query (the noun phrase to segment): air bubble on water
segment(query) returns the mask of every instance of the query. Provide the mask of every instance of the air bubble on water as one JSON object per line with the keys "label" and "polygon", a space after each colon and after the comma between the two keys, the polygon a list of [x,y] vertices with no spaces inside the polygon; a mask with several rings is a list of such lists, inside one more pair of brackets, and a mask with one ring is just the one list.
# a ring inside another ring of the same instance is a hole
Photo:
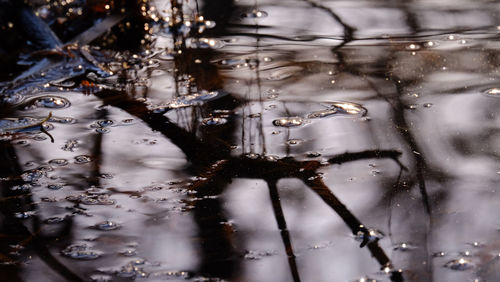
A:
{"label": "air bubble on water", "polygon": [[295,127],[300,126],[304,124],[304,119],[300,117],[284,117],[282,118],[276,119],[272,122],[274,126],[283,127]]}
{"label": "air bubble on water", "polygon": [[478,248],[478,247],[482,247],[483,245],[483,244],[477,241],[473,241],[475,242],[467,243],[473,247]]}
{"label": "air bubble on water", "polygon": [[287,144],[292,145],[298,145],[304,141],[301,139],[289,139],[287,142]]}
{"label": "air bubble on water", "polygon": [[262,259],[266,257],[272,256],[277,254],[277,252],[273,250],[249,250],[245,252],[244,259],[251,260],[258,260]]}
{"label": "air bubble on water", "polygon": [[460,255],[467,257],[471,256],[472,255],[470,251],[466,250],[467,251],[462,251],[461,250]]}
{"label": "air bubble on water", "polygon": [[85,195],[80,198],[80,202],[83,204],[88,205],[113,205],[117,202],[116,201],[112,199],[110,199],[108,194],[103,194],[99,195]]}
{"label": "air bubble on water", "polygon": [[10,189],[10,190],[15,191],[20,191],[24,192],[29,191],[32,187],[32,185],[28,183],[24,183],[26,184],[16,185],[12,186]]}
{"label": "air bubble on water", "polygon": [[71,103],[65,98],[57,96],[43,96],[31,100],[27,102],[28,106],[26,108],[36,107],[43,108],[59,109],[68,107]]}
{"label": "air bubble on water", "polygon": [[147,277],[148,275],[142,268],[138,268],[133,262],[130,262],[126,264],[127,265],[121,267],[119,271],[115,274],[119,277],[126,278],[132,278]]}
{"label": "air bubble on water", "polygon": [[64,184],[50,184],[46,186],[48,187],[46,188],[53,190],[58,190],[62,189],[63,185]]}
{"label": "air bubble on water", "polygon": [[102,252],[94,250],[93,250],[86,244],[81,243],[83,244],[73,244],[68,246],[60,252],[65,256],[66,256],[70,258],[81,260],[91,260],[99,258],[102,254]]}
{"label": "air bubble on water", "polygon": [[100,178],[105,179],[112,179],[115,177],[111,174],[107,173],[101,173],[99,176]]}
{"label": "air bubble on water", "polygon": [[398,244],[393,247],[394,250],[396,251],[400,251],[405,252],[415,250],[417,247],[414,245],[410,243],[403,242],[403,243]]}
{"label": "air bubble on water", "polygon": [[75,162],[75,164],[83,164],[88,163],[92,161],[91,157],[86,155],[80,155],[75,157],[74,156]]}
{"label": "air bubble on water", "polygon": [[224,41],[214,38],[188,38],[188,40],[186,40],[186,43],[187,47],[192,48],[209,48],[218,49],[224,47],[225,45]]}
{"label": "air bubble on water", "polygon": [[112,276],[107,274],[94,274],[90,276],[90,278],[92,282],[108,282],[113,281]]}
{"label": "air bubble on water", "polygon": [[211,126],[222,125],[227,123],[227,119],[223,118],[215,117],[210,117],[202,120],[202,124],[204,125]]}
{"label": "air bubble on water", "polygon": [[64,145],[61,149],[65,151],[69,151],[73,152],[77,147],[78,149],[78,140],[71,139],[73,140],[67,140]]}
{"label": "air bubble on water", "polygon": [[372,242],[377,241],[383,238],[384,238],[385,234],[380,231],[375,229],[369,228],[368,227],[367,232],[363,232],[362,230],[358,231],[355,237],[356,240],[360,242]]}
{"label": "air bubble on water", "polygon": [[446,263],[444,266],[453,270],[462,271],[468,270],[473,268],[474,266],[472,262],[464,258],[460,258],[458,259],[452,260]]}
{"label": "air bubble on water", "polygon": [[406,46],[407,51],[408,50],[413,50],[411,51],[418,50],[420,49],[420,45],[418,44],[412,43]]}
{"label": "air bubble on water", "polygon": [[55,216],[48,218],[43,221],[44,223],[49,224],[57,224],[61,223],[65,221],[65,217]]}
{"label": "air bubble on water", "polygon": [[299,73],[303,71],[303,67],[295,66],[286,66],[288,67],[283,67],[276,69],[269,75],[267,79],[270,80],[274,81],[283,80],[299,74]]}
{"label": "air bubble on water", "polygon": [[243,14],[242,17],[245,18],[264,18],[268,16],[268,13],[264,11],[255,9],[252,12]]}
{"label": "air bubble on water", "polygon": [[500,87],[494,87],[496,88],[491,88],[483,91],[484,94],[491,97],[500,97]]}
{"label": "air bubble on water", "polygon": [[76,123],[76,119],[71,117],[58,117],[52,116],[49,120],[50,122],[54,122],[62,124],[72,124]]}
{"label": "air bubble on water", "polygon": [[330,116],[335,114],[338,113],[337,108],[330,108],[332,109],[327,109],[319,111],[316,111],[311,113],[307,115],[307,118],[322,118]]}
{"label": "air bubble on water", "polygon": [[46,170],[40,169],[32,169],[34,170],[30,170],[23,173],[21,175],[22,180],[26,182],[35,182],[42,178],[42,177],[46,176]]}
{"label": "air bubble on water", "polygon": [[113,120],[100,120],[96,122],[99,127],[106,127],[111,126],[115,123],[114,122]]}
{"label": "air bubble on water", "polygon": [[250,114],[246,117],[251,118],[258,118],[262,117],[262,114],[260,113],[253,113],[255,114]]}
{"label": "air bubble on water", "polygon": [[336,109],[335,110],[340,114],[353,115],[363,116],[366,115],[367,111],[364,107],[359,104],[354,103],[350,102],[333,102],[331,103],[326,103],[324,104]]}
{"label": "air bubble on water", "polygon": [[185,95],[182,95],[165,104],[159,105],[152,108],[153,112],[158,113],[164,113],[171,109],[175,109],[194,106],[200,105],[204,103],[226,95],[226,93],[217,91],[204,91],[204,90],[197,93]]}
{"label": "air bubble on water", "polygon": [[424,43],[425,47],[431,48],[436,46],[438,45],[437,42],[433,41],[426,41],[428,42]]}
{"label": "air bubble on water", "polygon": [[319,152],[307,152],[306,155],[308,158],[316,158],[321,156],[321,153]]}
{"label": "air bubble on water", "polygon": [[106,231],[115,230],[121,227],[120,225],[112,221],[107,221],[100,222],[96,224],[93,226],[94,228],[102,231]]}
{"label": "air bubble on water", "polygon": [[26,219],[31,217],[35,215],[36,213],[36,211],[27,211],[23,212],[18,212],[14,213],[14,216],[19,219]]}
{"label": "air bubble on water", "polygon": [[435,253],[434,252],[433,257],[443,257],[447,254],[443,251],[440,251]]}
{"label": "air bubble on water", "polygon": [[3,103],[12,105],[20,103],[23,99],[23,96],[17,93],[14,93],[10,94],[5,94],[0,97],[0,101]]}
{"label": "air bubble on water", "polygon": [[130,249],[126,249],[120,252],[121,255],[124,256],[128,257],[133,256],[134,256],[138,253],[137,252],[135,249],[129,248]]}
{"label": "air bubble on water", "polygon": [[57,166],[65,166],[69,164],[68,160],[64,159],[53,159],[48,162],[50,165]]}
{"label": "air bubble on water", "polygon": [[311,244],[308,248],[311,250],[315,250],[327,248],[332,246],[334,244],[330,241],[325,241],[327,242],[322,242],[312,245]]}
{"label": "air bubble on water", "polygon": [[94,130],[98,133],[105,134],[110,132],[110,129],[108,128],[98,128]]}
{"label": "air bubble on water", "polygon": [[364,276],[358,279],[352,280],[350,281],[354,282],[378,282],[378,280],[371,278],[368,277],[368,276]]}

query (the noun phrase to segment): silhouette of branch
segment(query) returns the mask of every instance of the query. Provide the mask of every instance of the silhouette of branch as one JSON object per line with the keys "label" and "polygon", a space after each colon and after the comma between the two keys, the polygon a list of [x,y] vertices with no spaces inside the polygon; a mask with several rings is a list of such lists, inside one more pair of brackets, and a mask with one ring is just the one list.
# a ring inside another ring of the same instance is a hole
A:
{"label": "silhouette of branch", "polygon": [[287,226],[284,214],[281,206],[281,202],[276,184],[276,180],[272,179],[273,180],[267,180],[270,196],[271,201],[275,218],[277,222],[280,233],[285,249],[288,259],[288,263],[291,271],[292,277],[294,282],[301,282],[296,262],[296,257],[294,253],[292,244],[289,232]]}

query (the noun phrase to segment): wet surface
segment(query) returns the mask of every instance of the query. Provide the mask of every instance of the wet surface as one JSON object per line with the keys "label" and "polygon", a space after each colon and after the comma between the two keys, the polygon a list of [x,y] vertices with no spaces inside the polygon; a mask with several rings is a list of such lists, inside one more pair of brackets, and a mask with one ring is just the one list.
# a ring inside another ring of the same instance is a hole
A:
{"label": "wet surface", "polygon": [[[33,7],[33,11],[56,32],[51,36],[46,29],[23,30],[31,43],[14,52],[12,46],[2,46],[0,92],[0,272],[6,281],[84,281],[500,281],[500,257],[498,189],[500,182],[499,121],[500,91],[499,64],[500,4],[493,1],[198,1],[155,1],[133,7],[94,1],[72,1],[64,8],[50,4]],[[14,39],[26,14],[2,23],[2,32]],[[34,33],[45,34],[48,39],[39,43]],[[19,54],[14,67],[8,53]]]}

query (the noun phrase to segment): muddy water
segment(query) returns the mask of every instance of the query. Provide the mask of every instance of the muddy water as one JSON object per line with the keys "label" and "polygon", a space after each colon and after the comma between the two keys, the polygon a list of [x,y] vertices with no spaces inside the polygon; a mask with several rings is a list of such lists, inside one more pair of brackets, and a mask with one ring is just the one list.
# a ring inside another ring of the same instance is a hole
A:
{"label": "muddy water", "polygon": [[143,35],[147,41],[138,53],[109,51],[92,47],[19,81],[2,83],[1,157],[2,197],[0,268],[9,281],[314,281],[500,281],[500,258],[498,188],[500,182],[499,147],[499,4],[492,1],[273,1],[227,1],[181,2],[173,8],[170,1],[151,1],[151,21]]}

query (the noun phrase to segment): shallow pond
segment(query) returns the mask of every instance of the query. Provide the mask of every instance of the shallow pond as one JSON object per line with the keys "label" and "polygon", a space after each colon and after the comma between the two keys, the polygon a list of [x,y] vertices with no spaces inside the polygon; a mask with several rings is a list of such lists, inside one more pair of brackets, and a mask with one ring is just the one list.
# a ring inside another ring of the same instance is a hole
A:
{"label": "shallow pond", "polygon": [[438,281],[500,281],[500,249],[499,189],[500,179],[500,74],[500,3],[493,1],[270,1],[177,1],[156,0],[143,7],[148,18],[139,50],[106,49],[105,40],[74,48],[72,55],[30,62],[40,69],[1,83],[0,157],[1,187],[0,271],[7,281]]}

